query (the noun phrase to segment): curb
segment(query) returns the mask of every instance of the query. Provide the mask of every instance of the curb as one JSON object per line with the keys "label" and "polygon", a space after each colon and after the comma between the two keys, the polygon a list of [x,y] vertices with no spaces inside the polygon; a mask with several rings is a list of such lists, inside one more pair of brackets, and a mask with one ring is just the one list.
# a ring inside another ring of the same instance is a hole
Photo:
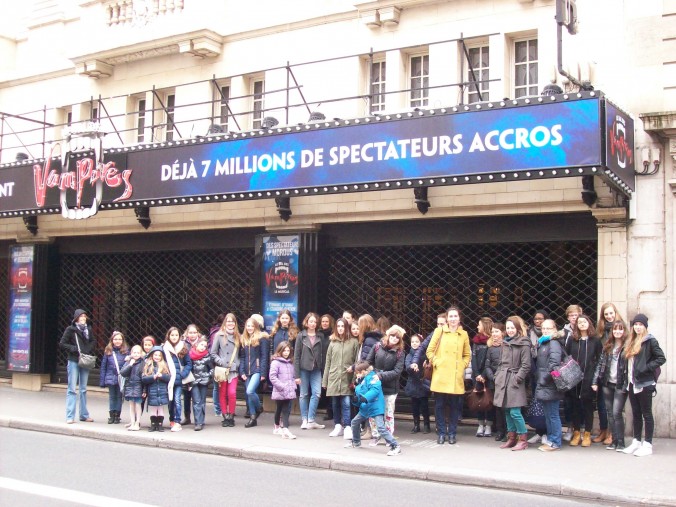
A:
{"label": "curb", "polygon": [[465,468],[433,468],[413,467],[400,461],[381,461],[360,457],[357,449],[354,459],[317,452],[283,449],[258,445],[239,446],[222,443],[215,445],[211,442],[201,443],[157,436],[144,433],[110,432],[84,426],[48,423],[37,420],[0,416],[0,427],[93,439],[110,442],[138,445],[188,452],[196,452],[233,458],[253,460],[272,464],[355,473],[376,474],[383,477],[403,478],[474,487],[487,488],[572,499],[611,502],[616,505],[662,505],[676,507],[676,497],[654,497],[648,498],[629,495],[618,495],[615,487],[600,488],[596,485],[567,480],[557,483],[547,482],[538,476],[505,472],[487,477],[485,471]]}

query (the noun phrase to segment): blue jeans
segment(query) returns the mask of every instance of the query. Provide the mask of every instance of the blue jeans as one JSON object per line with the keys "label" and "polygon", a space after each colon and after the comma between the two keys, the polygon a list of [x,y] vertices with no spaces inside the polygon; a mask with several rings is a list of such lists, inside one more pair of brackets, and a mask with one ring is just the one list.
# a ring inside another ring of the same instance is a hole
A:
{"label": "blue jeans", "polygon": [[80,410],[79,408],[80,419],[87,419],[90,415],[87,408],[87,384],[90,370],[79,367],[77,361],[68,360],[67,367],[67,371],[68,383],[66,401],[66,420],[75,420],[75,416],[77,401],[76,389],[79,387],[79,398]]}
{"label": "blue jeans", "polygon": [[547,429],[547,440],[551,443],[553,447],[561,447],[562,432],[562,428],[559,410],[560,410],[560,400],[540,400],[544,411]]}
{"label": "blue jeans", "polygon": [[217,382],[213,382],[213,390],[212,397],[215,415],[220,416],[222,412],[220,404],[219,390],[219,386]]}
{"label": "blue jeans", "polygon": [[207,385],[194,384],[191,390],[192,400],[192,406],[194,414],[194,421],[195,425],[204,425],[205,421],[205,408],[207,389]]}
{"label": "blue jeans", "polygon": [[121,410],[123,400],[123,396],[118,384],[113,386],[108,386],[109,394],[109,411],[116,411],[119,413]]}
{"label": "blue jeans", "polygon": [[[376,416],[372,416],[372,418],[375,422],[377,427],[379,436],[385,440],[387,444],[393,447],[398,446],[397,442],[389,431],[385,426],[384,415],[382,414]],[[361,430],[360,432],[361,423],[369,420],[369,418],[358,413],[352,420],[351,423],[352,435],[353,433],[352,441],[355,446],[361,446]]]}
{"label": "blue jeans", "polygon": [[177,375],[178,384],[174,384],[173,399],[169,404],[169,408],[170,422],[175,422],[180,423],[181,419],[182,399],[182,385]]}
{"label": "blue jeans", "polygon": [[334,424],[340,424],[346,427],[350,425],[350,395],[345,395],[343,396],[335,396],[331,397],[334,419]]}
{"label": "blue jeans", "polygon": [[246,392],[246,396],[247,406],[250,414],[253,416],[260,411],[261,407],[261,402],[257,392],[258,387],[260,383],[260,373],[255,373],[249,376],[248,375],[245,382]]}
{"label": "blue jeans", "polygon": [[314,421],[321,393],[321,383],[322,377],[321,370],[317,369],[310,371],[300,369],[301,378],[300,391],[300,403],[301,415],[303,420]]}
{"label": "blue jeans", "polygon": [[[460,418],[463,401],[462,395],[450,394],[435,392],[435,414],[438,436],[456,436],[458,423]],[[450,407],[450,415],[446,418],[446,407]]]}

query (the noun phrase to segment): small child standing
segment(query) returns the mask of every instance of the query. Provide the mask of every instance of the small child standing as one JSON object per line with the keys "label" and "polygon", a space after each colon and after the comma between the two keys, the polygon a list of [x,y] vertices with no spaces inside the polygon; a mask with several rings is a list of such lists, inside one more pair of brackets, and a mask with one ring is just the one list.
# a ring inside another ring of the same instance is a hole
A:
{"label": "small child standing", "polygon": [[129,360],[122,368],[120,374],[127,379],[125,385],[124,394],[125,398],[129,403],[130,423],[128,430],[137,432],[140,428],[140,421],[142,413],[141,402],[142,404],[143,385],[142,380],[144,364],[142,346],[136,345],[131,348],[131,355]]}
{"label": "small child standing", "polygon": [[268,377],[273,387],[271,398],[276,401],[276,409],[274,419],[274,427],[273,434],[277,434],[286,439],[294,439],[297,437],[292,434],[288,428],[289,424],[289,416],[292,407],[293,401],[296,397],[296,388],[295,375],[290,343],[286,341],[282,341],[277,347],[273,356]]}
{"label": "small child standing", "polygon": [[163,407],[169,404],[169,399],[168,386],[171,376],[164,351],[161,346],[154,346],[149,353],[149,358],[146,362],[143,371],[142,382],[146,386],[147,398],[147,404],[149,408],[151,424],[149,431],[152,432],[156,431],[163,432],[163,428],[164,412]]}
{"label": "small child standing", "polygon": [[122,334],[118,331],[114,331],[111,336],[109,343],[105,347],[100,369],[100,387],[107,387],[109,392],[109,415],[108,424],[120,424],[121,408],[123,400],[122,389],[119,376],[122,368],[125,364],[126,357],[128,353],[128,346]]}
{"label": "small child standing", "polygon": [[192,404],[195,421],[194,431],[201,431],[205,423],[205,413],[207,386],[213,374],[213,360],[209,354],[208,345],[208,339],[204,336],[200,336],[190,349],[189,354],[192,361],[192,370],[195,380],[192,386],[191,393]]}
{"label": "small child standing", "polygon": [[360,361],[355,368],[355,374],[359,383],[355,389],[355,395],[352,403],[359,406],[359,412],[351,421],[352,433],[352,439],[345,447],[361,447],[361,439],[360,426],[362,422],[371,418],[375,421],[379,436],[391,447],[386,456],[393,456],[401,454],[401,449],[397,441],[387,429],[384,422],[385,404],[381,381],[367,361]]}
{"label": "small child standing", "polygon": [[423,340],[421,335],[416,334],[411,337],[411,348],[405,359],[405,368],[408,373],[407,382],[405,386],[405,392],[411,399],[413,419],[414,426],[410,433],[416,433],[420,432],[420,419],[422,414],[423,422],[423,433],[429,434],[431,430],[430,425],[429,399],[430,393],[430,381],[424,378],[422,363],[425,358],[423,354],[419,354],[419,363],[415,363],[413,359]]}

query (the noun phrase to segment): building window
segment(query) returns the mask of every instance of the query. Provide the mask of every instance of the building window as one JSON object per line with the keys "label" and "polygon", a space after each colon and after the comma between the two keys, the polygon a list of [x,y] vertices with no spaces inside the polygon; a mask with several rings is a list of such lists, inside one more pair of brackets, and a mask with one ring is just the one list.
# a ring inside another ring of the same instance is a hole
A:
{"label": "building window", "polygon": [[252,109],[253,113],[252,129],[260,129],[264,110],[264,80],[260,79],[256,79],[252,81],[252,87],[253,105]]}
{"label": "building window", "polygon": [[514,82],[514,98],[526,96],[538,95],[538,43],[537,39],[529,39],[531,40],[516,41],[514,44],[514,54],[515,60],[514,73],[515,77]]}
{"label": "building window", "polygon": [[[467,73],[468,90],[467,99],[467,103],[472,103],[489,100],[489,46],[482,46],[480,47],[468,48],[469,62]],[[477,92],[477,85],[481,93]]]}
{"label": "building window", "polygon": [[230,85],[226,86],[220,86],[220,107],[219,122],[224,132],[228,132],[229,108],[228,103],[230,99]]}
{"label": "building window", "polygon": [[166,132],[165,141],[173,141],[175,133],[175,94],[168,94],[165,101],[166,127]]}
{"label": "building window", "polygon": [[90,120],[93,122],[98,122],[100,119],[99,112],[99,108],[97,107],[92,107],[91,112],[91,116]]}
{"label": "building window", "polygon": [[428,105],[429,81],[429,55],[410,56],[410,107],[420,107]]}
{"label": "building window", "polygon": [[384,111],[385,107],[386,75],[386,62],[384,61],[374,61],[371,63],[370,76],[370,93],[371,99],[370,108],[370,112]]}
{"label": "building window", "polygon": [[137,110],[136,133],[136,142],[141,143],[145,142],[146,111],[146,99],[139,99],[137,102]]}

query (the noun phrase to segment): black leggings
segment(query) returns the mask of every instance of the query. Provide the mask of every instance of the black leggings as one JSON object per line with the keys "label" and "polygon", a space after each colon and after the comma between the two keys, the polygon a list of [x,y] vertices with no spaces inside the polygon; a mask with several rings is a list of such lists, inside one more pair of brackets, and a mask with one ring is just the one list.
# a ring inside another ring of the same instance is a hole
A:
{"label": "black leggings", "polygon": [[632,384],[629,388],[629,400],[632,408],[633,422],[633,437],[640,441],[642,436],[643,424],[645,420],[645,441],[652,444],[652,439],[654,431],[654,421],[652,411],[652,395],[656,388],[653,386],[644,387],[640,393],[634,393]]}
{"label": "black leggings", "polygon": [[573,430],[580,431],[582,425],[584,422],[585,432],[591,432],[592,430],[594,414],[593,405],[594,399],[587,399],[573,398],[572,410],[573,408],[572,417]]}
{"label": "black leggings", "polygon": [[274,417],[274,424],[280,427],[280,418],[284,424],[281,424],[282,427],[287,428],[289,427],[289,416],[291,411],[293,400],[276,400],[276,409]]}

